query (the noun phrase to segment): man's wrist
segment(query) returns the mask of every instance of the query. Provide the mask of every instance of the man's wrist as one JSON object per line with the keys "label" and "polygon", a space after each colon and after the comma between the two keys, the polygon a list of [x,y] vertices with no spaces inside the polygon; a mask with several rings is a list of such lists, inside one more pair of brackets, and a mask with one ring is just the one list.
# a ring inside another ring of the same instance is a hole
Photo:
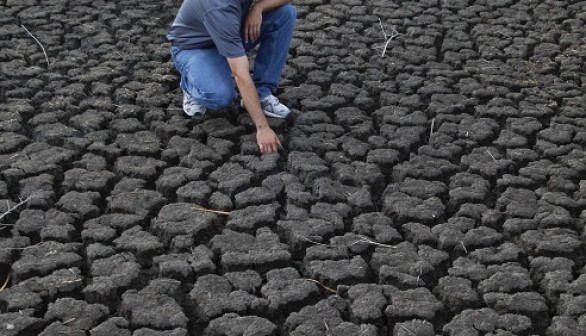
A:
{"label": "man's wrist", "polygon": [[259,130],[263,130],[267,128],[269,128],[268,122],[266,121],[259,123],[256,125],[256,129]]}

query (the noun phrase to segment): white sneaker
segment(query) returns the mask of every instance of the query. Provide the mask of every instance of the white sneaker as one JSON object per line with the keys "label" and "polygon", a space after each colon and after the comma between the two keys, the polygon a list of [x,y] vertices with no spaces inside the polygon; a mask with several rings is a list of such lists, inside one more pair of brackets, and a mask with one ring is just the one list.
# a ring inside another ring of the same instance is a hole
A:
{"label": "white sneaker", "polygon": [[261,107],[263,108],[263,111],[266,116],[274,118],[286,118],[291,114],[290,110],[286,106],[279,102],[278,98],[271,94],[264,98],[260,100]]}
{"label": "white sneaker", "polygon": [[206,108],[202,105],[198,104],[188,93],[184,91],[183,94],[184,94],[183,99],[183,109],[186,114],[191,117],[204,115],[206,111]]}

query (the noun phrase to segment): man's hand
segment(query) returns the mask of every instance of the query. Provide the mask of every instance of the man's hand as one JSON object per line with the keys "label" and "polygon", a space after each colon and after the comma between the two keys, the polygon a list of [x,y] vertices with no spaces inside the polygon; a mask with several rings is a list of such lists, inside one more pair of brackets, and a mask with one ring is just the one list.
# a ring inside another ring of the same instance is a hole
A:
{"label": "man's hand", "polygon": [[277,153],[278,149],[281,144],[280,140],[271,128],[267,126],[263,127],[257,129],[257,141],[261,154],[268,154]]}
{"label": "man's hand", "polygon": [[260,36],[260,30],[262,22],[262,13],[263,11],[261,7],[257,5],[253,5],[250,10],[245,20],[244,29],[244,39],[246,43],[252,43],[256,41]]}

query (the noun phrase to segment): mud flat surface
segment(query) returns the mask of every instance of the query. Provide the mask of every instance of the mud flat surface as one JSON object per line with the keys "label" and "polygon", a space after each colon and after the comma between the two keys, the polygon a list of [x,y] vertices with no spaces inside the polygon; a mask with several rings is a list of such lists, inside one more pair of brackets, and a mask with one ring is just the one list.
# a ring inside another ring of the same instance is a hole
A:
{"label": "mud flat surface", "polygon": [[[586,66],[586,1],[416,1],[298,0],[299,21],[279,96],[298,116],[293,123],[271,121],[283,139],[284,150],[277,155],[260,157],[249,118],[237,107],[193,121],[182,114],[178,81],[164,36],[181,1],[173,0],[68,1],[64,0],[0,0],[0,271],[0,335],[149,336],[363,336],[586,335],[586,151]],[[201,211],[193,205],[230,213],[226,215]],[[46,55],[25,28],[45,46]]]}

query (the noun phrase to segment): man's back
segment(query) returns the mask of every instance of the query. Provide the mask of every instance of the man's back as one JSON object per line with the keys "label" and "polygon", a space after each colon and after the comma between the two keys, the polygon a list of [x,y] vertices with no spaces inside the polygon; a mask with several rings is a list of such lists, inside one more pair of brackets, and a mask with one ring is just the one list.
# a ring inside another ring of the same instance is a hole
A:
{"label": "man's back", "polygon": [[183,49],[206,48],[216,46],[222,55],[229,57],[243,56],[243,49],[237,45],[241,44],[240,31],[243,20],[253,0],[184,0],[184,1],[178,12],[170,31],[167,35],[172,44]]}

